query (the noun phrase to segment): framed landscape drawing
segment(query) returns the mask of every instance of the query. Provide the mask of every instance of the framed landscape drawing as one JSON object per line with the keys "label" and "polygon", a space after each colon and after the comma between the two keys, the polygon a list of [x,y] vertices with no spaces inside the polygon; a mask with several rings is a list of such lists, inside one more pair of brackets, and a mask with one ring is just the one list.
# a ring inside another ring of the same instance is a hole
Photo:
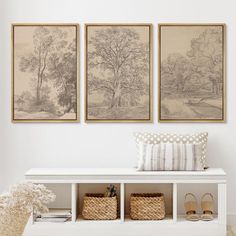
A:
{"label": "framed landscape drawing", "polygon": [[78,46],[78,25],[74,24],[13,24],[12,27],[12,122],[75,122],[79,120],[78,97],[78,55],[79,51]]}
{"label": "framed landscape drawing", "polygon": [[162,122],[214,122],[225,122],[225,24],[160,24],[159,27],[159,121]]}
{"label": "framed landscape drawing", "polygon": [[86,31],[85,38],[85,118],[86,122],[152,122],[152,70],[151,66],[152,62],[152,24],[87,24],[85,28]]}

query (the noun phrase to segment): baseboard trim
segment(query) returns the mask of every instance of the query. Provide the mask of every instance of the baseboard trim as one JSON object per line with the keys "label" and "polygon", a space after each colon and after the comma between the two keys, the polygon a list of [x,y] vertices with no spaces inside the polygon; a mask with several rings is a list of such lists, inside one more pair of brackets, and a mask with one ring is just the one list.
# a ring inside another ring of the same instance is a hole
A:
{"label": "baseboard trim", "polygon": [[236,214],[234,213],[231,214],[230,212],[227,216],[227,224],[230,225],[236,225]]}

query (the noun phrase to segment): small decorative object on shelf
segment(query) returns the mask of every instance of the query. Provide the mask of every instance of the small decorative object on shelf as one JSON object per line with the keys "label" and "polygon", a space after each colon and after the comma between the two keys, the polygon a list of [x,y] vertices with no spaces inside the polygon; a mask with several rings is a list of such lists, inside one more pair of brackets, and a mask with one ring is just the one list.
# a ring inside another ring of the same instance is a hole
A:
{"label": "small decorative object on shelf", "polygon": [[117,196],[116,189],[117,188],[113,185],[109,185],[106,190],[104,197],[112,197]]}
{"label": "small decorative object on shelf", "polygon": [[130,203],[130,215],[131,219],[136,220],[161,220],[165,218],[165,208],[164,195],[161,193],[147,193],[143,194],[133,193],[135,194],[131,194]]}

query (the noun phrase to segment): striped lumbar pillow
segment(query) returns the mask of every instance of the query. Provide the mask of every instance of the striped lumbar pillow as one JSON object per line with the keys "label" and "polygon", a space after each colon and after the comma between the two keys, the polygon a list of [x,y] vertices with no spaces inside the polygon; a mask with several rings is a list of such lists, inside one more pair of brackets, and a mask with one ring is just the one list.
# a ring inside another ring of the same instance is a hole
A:
{"label": "striped lumbar pillow", "polygon": [[168,134],[162,133],[146,133],[136,132],[138,133],[134,133],[135,139],[137,145],[138,151],[138,156],[140,160],[140,150],[139,143],[152,144],[168,143],[181,144],[192,144],[200,146],[201,150],[200,158],[201,168],[202,169],[207,168],[206,155],[207,141],[208,137],[208,133],[206,132],[189,135]]}
{"label": "striped lumbar pillow", "polygon": [[162,142],[158,144],[149,144],[141,142],[139,144],[139,153],[138,170],[157,171],[186,171],[203,170],[201,162],[201,144],[176,143],[164,143]]}

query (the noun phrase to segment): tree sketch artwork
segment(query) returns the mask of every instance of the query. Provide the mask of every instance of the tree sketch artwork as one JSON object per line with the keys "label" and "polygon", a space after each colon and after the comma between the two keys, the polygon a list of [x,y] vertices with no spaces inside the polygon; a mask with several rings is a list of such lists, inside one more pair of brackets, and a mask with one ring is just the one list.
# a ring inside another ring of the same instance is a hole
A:
{"label": "tree sketch artwork", "polygon": [[224,25],[159,25],[160,39],[160,82],[159,121],[176,121],[180,120],[187,121],[224,121],[224,32]]}
{"label": "tree sketch artwork", "polygon": [[13,25],[13,85],[13,121],[19,121],[77,121],[77,25]]}
{"label": "tree sketch artwork", "polygon": [[150,63],[151,54],[150,45],[150,41],[151,25],[87,25],[86,28],[86,113],[86,121],[137,121],[151,121],[151,86]]}

